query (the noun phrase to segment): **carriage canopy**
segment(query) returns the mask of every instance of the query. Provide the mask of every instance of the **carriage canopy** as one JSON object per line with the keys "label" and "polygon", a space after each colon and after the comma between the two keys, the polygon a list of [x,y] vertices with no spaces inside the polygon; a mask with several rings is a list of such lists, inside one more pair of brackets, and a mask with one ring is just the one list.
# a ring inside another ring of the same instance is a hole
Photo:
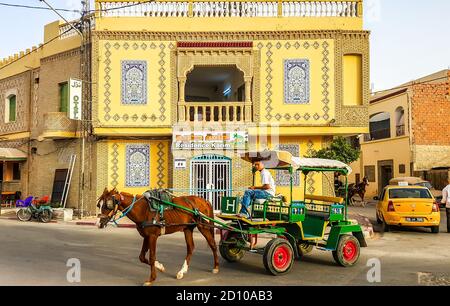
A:
{"label": "carriage canopy", "polygon": [[252,152],[247,152],[241,155],[241,158],[246,161],[253,163],[259,161],[263,161],[266,167],[270,169],[279,169],[292,167],[295,170],[303,171],[307,172],[312,171],[328,171],[339,172],[347,175],[351,173],[352,171],[351,167],[344,163],[336,160],[321,159],[313,158],[307,158],[293,157],[292,154],[286,151],[268,151]]}

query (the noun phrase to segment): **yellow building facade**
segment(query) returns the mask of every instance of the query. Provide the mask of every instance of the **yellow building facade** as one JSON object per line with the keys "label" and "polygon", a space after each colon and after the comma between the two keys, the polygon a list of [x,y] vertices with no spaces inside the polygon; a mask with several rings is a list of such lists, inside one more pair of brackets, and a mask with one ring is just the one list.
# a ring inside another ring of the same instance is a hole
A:
{"label": "yellow building facade", "polygon": [[[239,160],[238,152],[255,149],[282,149],[291,151],[295,155],[304,156],[329,144],[334,136],[351,136],[368,132],[369,75],[369,33],[362,28],[362,1],[193,1],[132,1],[96,0],[95,29],[92,34],[93,107],[92,120],[94,133],[97,139],[92,157],[96,166],[92,170],[94,193],[98,196],[106,186],[135,194],[150,188],[171,188],[178,194],[194,193],[207,197],[218,207],[217,197],[224,194],[242,194],[244,188],[252,184],[251,166]],[[318,176],[307,178],[307,190],[311,193],[328,192],[333,184]],[[279,193],[288,193],[286,174],[275,174]],[[294,179],[297,186],[303,185],[303,179],[299,177]],[[296,197],[304,188],[297,188]]]}

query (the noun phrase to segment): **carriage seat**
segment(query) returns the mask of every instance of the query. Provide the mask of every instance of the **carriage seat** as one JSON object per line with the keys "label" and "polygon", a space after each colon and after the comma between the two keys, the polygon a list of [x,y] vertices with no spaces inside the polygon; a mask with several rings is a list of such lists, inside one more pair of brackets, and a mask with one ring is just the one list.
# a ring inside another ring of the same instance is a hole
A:
{"label": "carriage seat", "polygon": [[[274,196],[269,198],[269,202],[285,202],[284,196],[280,194]],[[264,204],[266,201],[266,199],[256,199],[255,198],[254,203],[260,204]]]}
{"label": "carriage seat", "polygon": [[338,197],[323,196],[311,195],[305,195],[305,200],[318,201],[320,201],[326,203],[337,204],[341,204],[341,206],[344,202],[344,198]]}

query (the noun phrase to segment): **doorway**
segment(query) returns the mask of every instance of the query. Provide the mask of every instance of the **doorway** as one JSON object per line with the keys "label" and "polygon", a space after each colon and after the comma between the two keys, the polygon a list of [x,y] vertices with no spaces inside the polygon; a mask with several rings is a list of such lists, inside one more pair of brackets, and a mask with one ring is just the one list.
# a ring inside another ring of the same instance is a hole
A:
{"label": "doorway", "polygon": [[224,156],[210,154],[208,155],[202,155],[191,160],[190,185],[191,194],[201,197],[211,202],[215,212],[220,211],[221,198],[224,196],[231,196],[231,159]]}
{"label": "doorway", "polygon": [[389,185],[389,181],[393,178],[393,167],[394,163],[393,160],[387,160],[385,161],[378,161],[378,184],[379,192],[381,192],[384,188],[385,187]]}

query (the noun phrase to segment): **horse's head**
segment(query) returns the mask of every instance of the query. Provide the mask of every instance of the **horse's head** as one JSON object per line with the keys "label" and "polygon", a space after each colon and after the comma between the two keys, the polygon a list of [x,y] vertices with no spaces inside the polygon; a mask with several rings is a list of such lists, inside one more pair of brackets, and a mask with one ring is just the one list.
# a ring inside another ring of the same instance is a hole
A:
{"label": "horse's head", "polygon": [[369,180],[367,176],[366,175],[363,179],[363,183],[365,186],[369,186]]}
{"label": "horse's head", "polygon": [[97,217],[99,217],[99,228],[105,228],[108,223],[117,212],[121,201],[121,196],[119,192],[115,188],[109,191],[106,187],[104,191],[99,198],[97,203],[97,207],[101,209],[101,214]]}

